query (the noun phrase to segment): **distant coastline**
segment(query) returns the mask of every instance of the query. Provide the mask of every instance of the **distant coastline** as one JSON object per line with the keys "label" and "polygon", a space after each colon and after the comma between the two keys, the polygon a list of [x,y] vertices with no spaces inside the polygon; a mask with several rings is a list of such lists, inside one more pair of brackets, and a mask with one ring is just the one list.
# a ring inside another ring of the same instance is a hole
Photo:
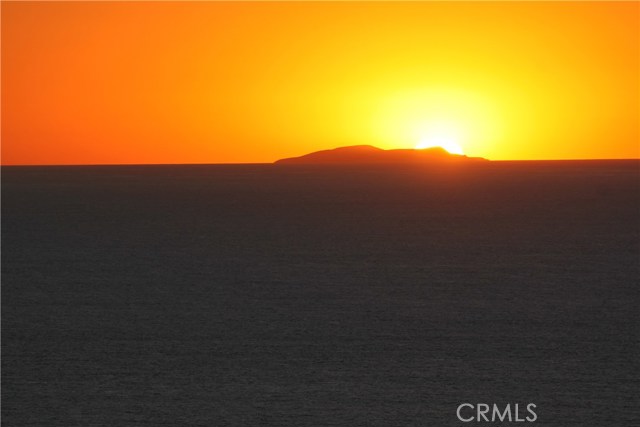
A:
{"label": "distant coastline", "polygon": [[487,162],[487,159],[476,157],[470,157],[463,155],[452,154],[448,152],[443,148],[437,147],[422,149],[399,149],[385,150],[369,145],[358,145],[318,151],[297,157],[285,158],[277,160],[274,164],[402,164],[456,162]]}

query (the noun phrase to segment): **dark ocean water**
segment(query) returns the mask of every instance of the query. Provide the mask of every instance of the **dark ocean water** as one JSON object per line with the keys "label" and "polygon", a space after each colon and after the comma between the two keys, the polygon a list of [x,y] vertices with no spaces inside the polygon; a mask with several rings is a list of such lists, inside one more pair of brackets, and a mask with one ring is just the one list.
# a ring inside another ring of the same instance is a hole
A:
{"label": "dark ocean water", "polygon": [[373,167],[349,168],[258,165],[65,167],[5,167],[2,171],[2,421],[5,426],[428,426],[502,425],[458,422],[455,412],[460,403],[536,404],[537,422],[513,425],[562,426],[640,426],[638,360],[638,281],[640,277],[640,169],[637,161],[497,163],[443,167],[437,169]]}

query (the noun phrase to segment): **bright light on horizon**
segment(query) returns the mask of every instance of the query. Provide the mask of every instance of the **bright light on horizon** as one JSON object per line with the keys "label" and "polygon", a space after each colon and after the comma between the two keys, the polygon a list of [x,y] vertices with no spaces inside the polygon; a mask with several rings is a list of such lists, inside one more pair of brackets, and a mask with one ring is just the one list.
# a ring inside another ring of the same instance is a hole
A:
{"label": "bright light on horizon", "polygon": [[464,155],[464,151],[462,147],[454,140],[445,138],[429,138],[431,139],[426,139],[418,143],[415,147],[416,150],[439,147],[442,148],[451,154]]}
{"label": "bright light on horizon", "polygon": [[464,88],[438,86],[417,88],[410,90],[394,92],[382,101],[376,121],[376,133],[378,138],[386,148],[412,147],[416,149],[423,149],[433,147],[441,147],[452,154],[461,155],[472,153],[476,155],[492,150],[502,139],[503,121],[490,94]]}
{"label": "bright light on horizon", "polygon": [[451,154],[461,155],[465,154],[460,142],[461,139],[460,130],[448,123],[446,127],[442,122],[438,126],[434,127],[421,138],[414,148],[417,149],[424,149],[437,147],[441,147]]}

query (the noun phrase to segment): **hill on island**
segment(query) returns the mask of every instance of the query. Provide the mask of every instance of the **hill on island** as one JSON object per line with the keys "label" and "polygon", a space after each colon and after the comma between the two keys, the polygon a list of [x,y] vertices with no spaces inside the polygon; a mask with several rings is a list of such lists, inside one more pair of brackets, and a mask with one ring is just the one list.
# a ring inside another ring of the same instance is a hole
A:
{"label": "hill on island", "polygon": [[298,157],[280,159],[275,162],[277,164],[391,164],[449,162],[468,162],[487,161],[486,159],[461,155],[451,154],[442,148],[438,147],[423,149],[398,149],[386,150],[368,145],[358,145],[325,150],[314,152]]}

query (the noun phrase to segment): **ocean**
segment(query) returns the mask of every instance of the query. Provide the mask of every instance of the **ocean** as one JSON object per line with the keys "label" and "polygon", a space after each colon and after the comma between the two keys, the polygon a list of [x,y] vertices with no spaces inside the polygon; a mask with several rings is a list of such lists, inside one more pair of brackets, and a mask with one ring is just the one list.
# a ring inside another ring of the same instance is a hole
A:
{"label": "ocean", "polygon": [[[2,421],[4,426],[432,426],[501,425],[497,422],[462,422],[455,413],[462,403],[520,407],[535,403],[536,421],[512,424],[544,426],[628,426],[640,424],[639,391],[640,161],[495,162],[433,166],[202,165],[2,167]],[[466,418],[477,415],[468,405],[463,412]]]}

